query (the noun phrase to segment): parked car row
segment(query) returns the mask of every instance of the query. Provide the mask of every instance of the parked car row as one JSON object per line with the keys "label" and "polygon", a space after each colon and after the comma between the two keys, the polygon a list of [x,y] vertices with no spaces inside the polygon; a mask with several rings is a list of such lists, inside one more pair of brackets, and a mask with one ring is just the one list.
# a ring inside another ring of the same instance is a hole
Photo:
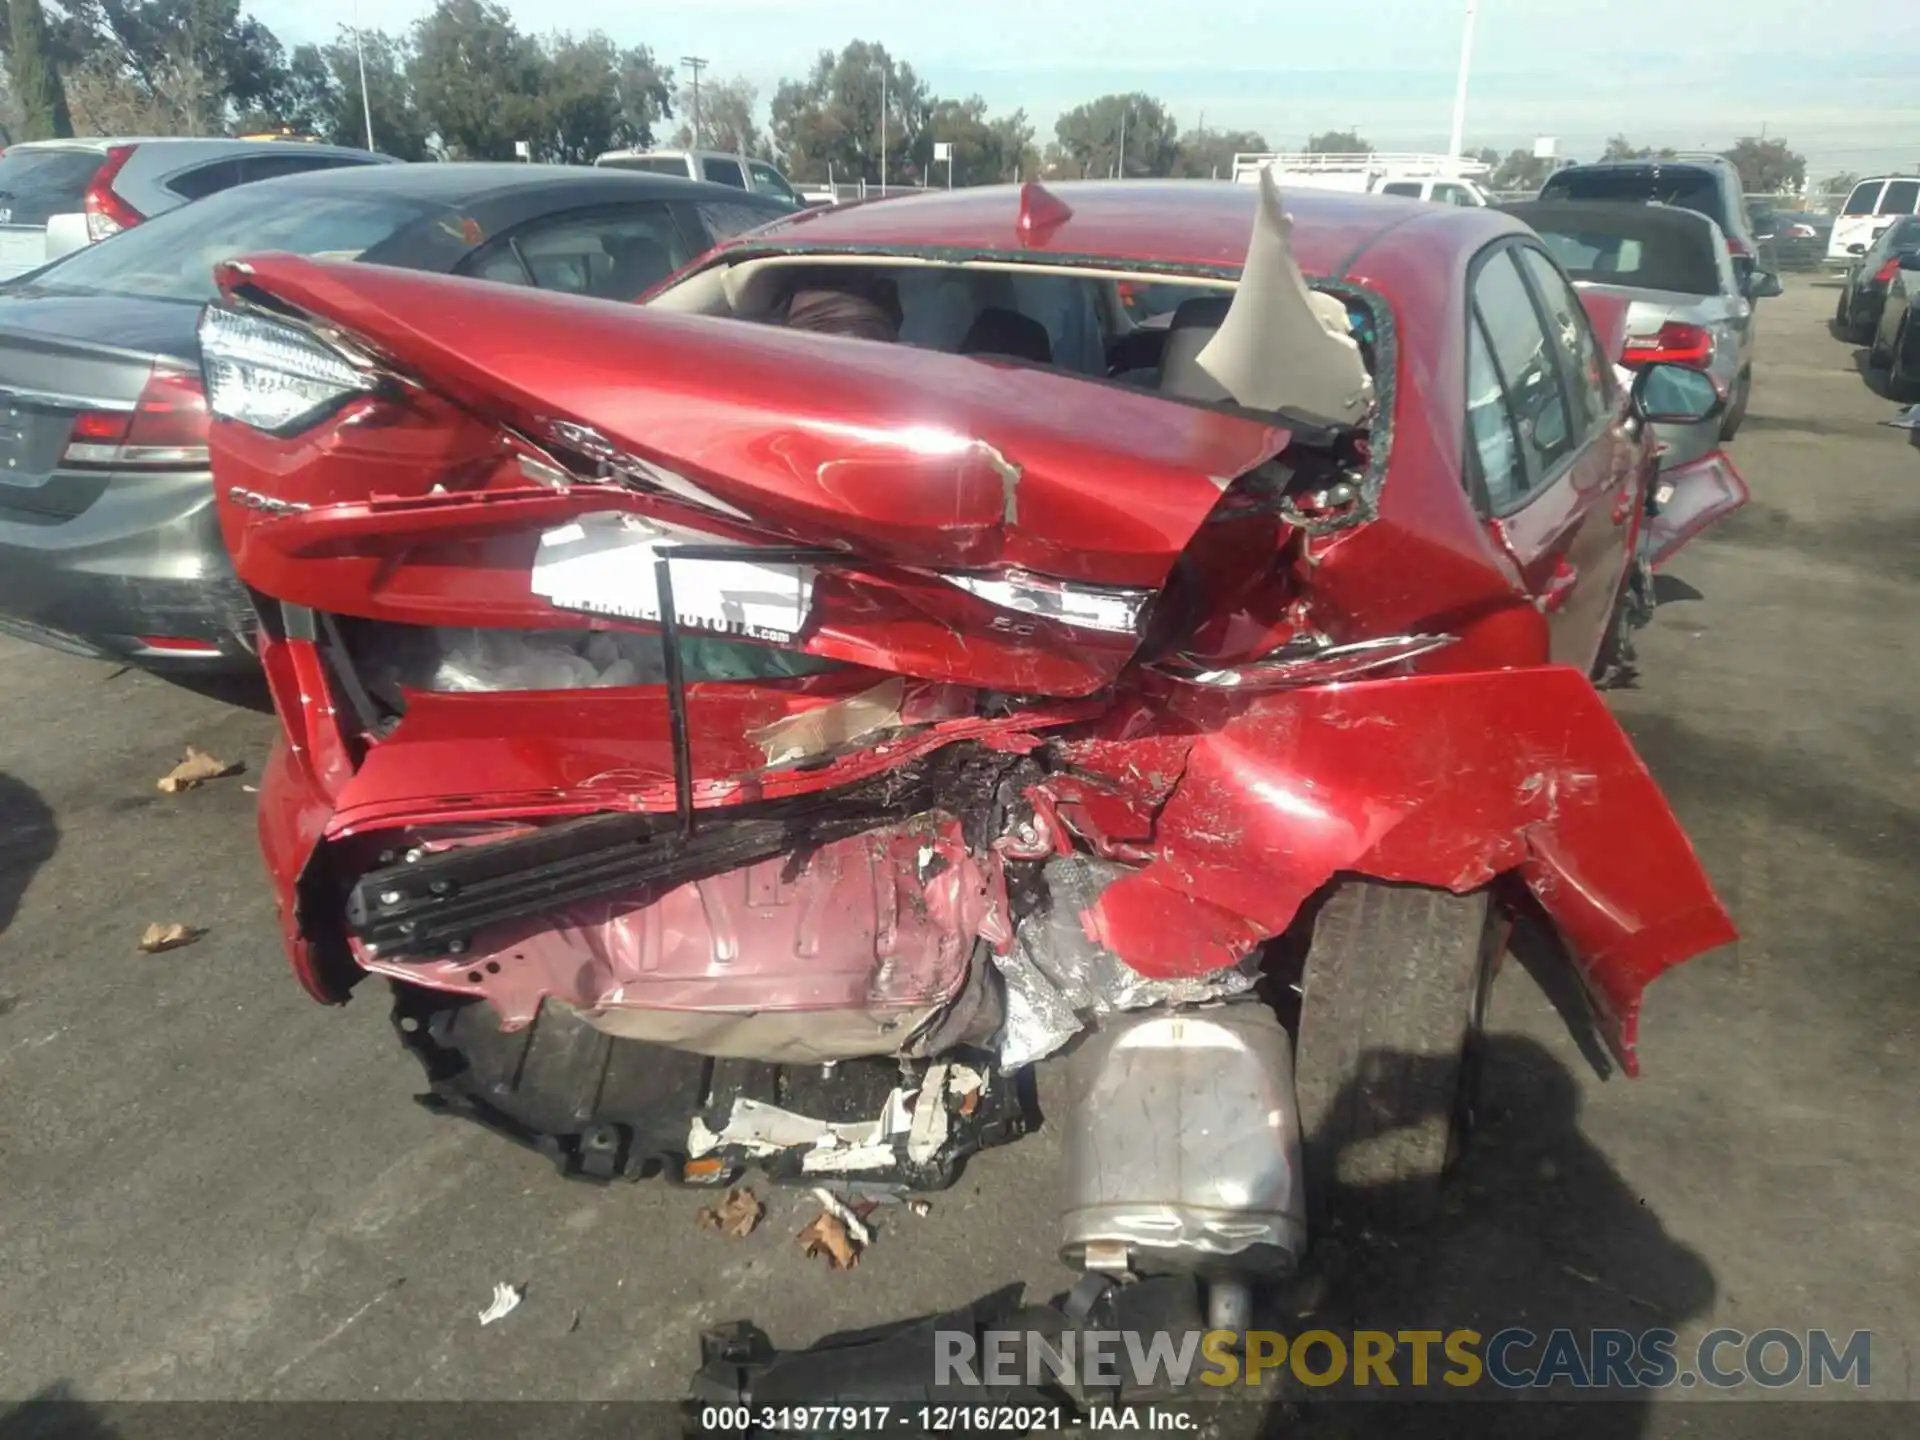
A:
{"label": "parked car row", "polygon": [[1920,215],[1903,215],[1890,221],[1846,270],[1836,306],[1835,328],[1840,337],[1865,348],[1868,372],[1884,370],[1886,390],[1891,399],[1920,401],[1920,323],[1912,319],[1913,301],[1920,296]]}
{"label": "parked car row", "polygon": [[1215,1323],[1244,1322],[1250,1286],[1290,1272],[1328,1215],[1389,1227],[1429,1216],[1471,1118],[1480,1025],[1512,918],[1543,915],[1593,1004],[1590,1025],[1630,1074],[1647,983],[1734,933],[1684,834],[1599,693],[1647,612],[1650,570],[1746,497],[1717,437],[1735,426],[1759,280],[1714,220],[1665,203],[1548,201],[1517,213],[1370,194],[1144,182],[984,187],[797,214],[780,199],[644,171],[478,166],[340,168],[217,193],[0,289],[0,380],[12,410],[0,490],[0,609],[16,632],[145,663],[259,665],[282,730],[260,778],[260,836],[293,971],[317,1000],[389,983],[396,1030],[442,1108],[540,1150],[567,1176],[726,1182],[743,1170],[942,1187],[973,1152],[1031,1128],[1034,1064],[1072,1049],[1062,1257],[1095,1271],[1203,1276]]}

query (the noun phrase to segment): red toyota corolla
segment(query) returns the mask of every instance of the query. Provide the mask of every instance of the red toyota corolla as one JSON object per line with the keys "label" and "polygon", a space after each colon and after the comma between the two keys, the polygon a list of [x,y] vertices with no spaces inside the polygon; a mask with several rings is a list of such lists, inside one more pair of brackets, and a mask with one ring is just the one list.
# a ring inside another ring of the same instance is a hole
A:
{"label": "red toyota corolla", "polygon": [[1724,402],[1696,370],[1665,373],[1658,416],[1616,370],[1622,315],[1586,308],[1529,229],[1497,212],[1213,183],[979,188],[802,214],[711,253],[636,307],[341,262],[266,256],[228,263],[201,329],[225,536],[263,611],[262,651],[285,733],[262,784],[261,835],[296,973],[316,998],[338,1002],[371,973],[393,981],[395,1025],[428,1070],[434,1101],[546,1150],[568,1174],[721,1180],[754,1163],[776,1175],[945,1183],[965,1155],[1033,1124],[1026,1079],[1038,1058],[1071,1052],[1064,1253],[1093,1269],[1200,1273],[1231,1317],[1249,1278],[1284,1272],[1303,1252],[1309,1208],[1416,1214],[1430,1203],[1465,1112],[1463,1081],[1510,915],[1532,906],[1551,924],[1628,1071],[1642,991],[1658,973],[1734,935],[1683,834],[1589,677],[1618,664],[1647,565],[1745,497],[1724,457],[1653,480],[1648,422],[1706,419]]}

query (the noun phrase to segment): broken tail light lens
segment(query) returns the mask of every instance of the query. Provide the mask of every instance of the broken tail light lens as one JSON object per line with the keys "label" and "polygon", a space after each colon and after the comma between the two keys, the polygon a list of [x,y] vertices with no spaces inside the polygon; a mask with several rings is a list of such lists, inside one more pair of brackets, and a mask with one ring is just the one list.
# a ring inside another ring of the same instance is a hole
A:
{"label": "broken tail light lens", "polygon": [[95,173],[84,194],[83,204],[89,240],[97,242],[138,224],[145,218],[116,193],[113,182],[136,148],[130,145],[117,145],[108,147],[105,161]]}
{"label": "broken tail light lens", "polygon": [[1633,335],[1626,338],[1621,359],[1623,364],[1630,366],[1668,364],[1703,370],[1709,367],[1713,353],[1713,337],[1707,328],[1682,322],[1668,321],[1653,335]]}
{"label": "broken tail light lens", "polygon": [[1138,634],[1144,614],[1157,592],[1148,590],[1084,585],[1013,571],[992,574],[943,574],[941,579],[1001,609],[1048,620],[1068,626],[1122,634]]}
{"label": "broken tail light lens", "polygon": [[155,367],[132,411],[87,410],[76,415],[61,464],[79,467],[109,467],[117,469],[204,469],[209,465],[207,400],[200,378],[186,372]]}
{"label": "broken tail light lens", "polygon": [[353,398],[373,391],[374,378],[307,330],[266,318],[211,305],[202,315],[199,332],[207,399],[212,414],[276,435],[291,435],[319,421]]}

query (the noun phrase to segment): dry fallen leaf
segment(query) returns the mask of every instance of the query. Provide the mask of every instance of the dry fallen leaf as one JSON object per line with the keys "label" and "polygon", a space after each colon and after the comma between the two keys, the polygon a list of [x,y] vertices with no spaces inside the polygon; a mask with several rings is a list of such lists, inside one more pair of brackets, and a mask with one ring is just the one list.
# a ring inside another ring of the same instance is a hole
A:
{"label": "dry fallen leaf", "polygon": [[196,787],[205,781],[233,774],[241,768],[240,764],[222,761],[189,744],[181,761],[157,782],[157,788],[164,793],[174,793]]}
{"label": "dry fallen leaf", "polygon": [[764,1207],[749,1189],[731,1188],[717,1207],[702,1207],[696,1215],[700,1227],[742,1239],[752,1232],[764,1215]]}
{"label": "dry fallen leaf", "polygon": [[931,1212],[930,1203],[922,1199],[914,1199],[907,1202],[909,1211],[918,1218],[926,1218]]}
{"label": "dry fallen leaf", "polygon": [[809,1258],[822,1254],[826,1255],[834,1270],[849,1270],[857,1264],[859,1249],[850,1235],[847,1227],[837,1216],[823,1212],[802,1229],[796,1237],[803,1247],[804,1254]]}
{"label": "dry fallen leaf", "polygon": [[138,941],[139,949],[146,953],[153,954],[170,950],[194,943],[204,935],[204,930],[176,922],[154,922],[145,927]]}

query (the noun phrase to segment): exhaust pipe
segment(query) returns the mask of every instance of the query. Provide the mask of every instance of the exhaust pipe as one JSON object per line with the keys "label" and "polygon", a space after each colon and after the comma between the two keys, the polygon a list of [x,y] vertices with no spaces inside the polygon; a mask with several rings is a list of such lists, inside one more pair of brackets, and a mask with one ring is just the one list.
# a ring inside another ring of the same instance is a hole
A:
{"label": "exhaust pipe", "polygon": [[1266,1004],[1243,1002],[1176,1012],[1150,1012],[1111,1017],[1086,1036],[1070,1062],[1072,1101],[1064,1136],[1068,1193],[1061,1258],[1074,1267],[1113,1273],[1196,1275],[1208,1285],[1208,1320],[1213,1328],[1244,1330],[1252,1281],[1278,1279],[1296,1269],[1307,1245],[1300,1137],[1289,1036]]}

